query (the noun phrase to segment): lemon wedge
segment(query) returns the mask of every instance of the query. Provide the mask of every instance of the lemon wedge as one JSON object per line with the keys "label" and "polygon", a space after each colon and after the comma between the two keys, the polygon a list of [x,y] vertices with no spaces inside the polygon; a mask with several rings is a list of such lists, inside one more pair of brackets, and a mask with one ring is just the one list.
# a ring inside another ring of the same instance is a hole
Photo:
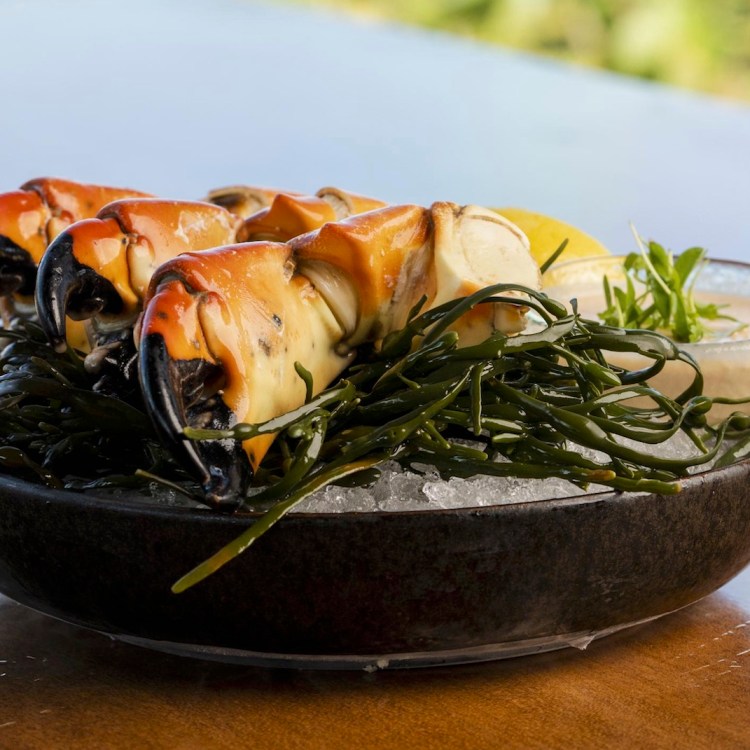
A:
{"label": "lemon wedge", "polygon": [[610,254],[605,246],[587,233],[565,222],[542,214],[519,208],[508,207],[493,209],[521,229],[529,239],[531,253],[534,259],[540,266],[551,256],[564,240],[568,238],[568,244],[558,262],[588,257],[608,255]]}

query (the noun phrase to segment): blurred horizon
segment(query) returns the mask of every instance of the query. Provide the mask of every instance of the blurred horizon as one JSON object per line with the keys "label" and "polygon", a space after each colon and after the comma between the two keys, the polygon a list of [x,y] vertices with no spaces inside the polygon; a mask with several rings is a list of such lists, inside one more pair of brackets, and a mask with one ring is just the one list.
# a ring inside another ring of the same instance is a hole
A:
{"label": "blurred horizon", "polygon": [[439,30],[590,67],[603,69],[750,103],[750,0],[575,0],[383,0],[290,0],[304,5],[332,8],[360,16],[395,21]]}

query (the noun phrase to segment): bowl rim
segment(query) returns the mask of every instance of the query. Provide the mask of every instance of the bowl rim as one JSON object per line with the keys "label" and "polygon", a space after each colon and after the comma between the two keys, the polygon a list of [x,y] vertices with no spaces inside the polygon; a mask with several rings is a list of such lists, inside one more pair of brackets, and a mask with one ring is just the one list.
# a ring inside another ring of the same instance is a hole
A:
{"label": "bowl rim", "polygon": [[[623,261],[632,253],[616,253],[618,254],[598,255],[559,261],[553,264],[545,273],[542,278],[554,270],[558,270],[571,267],[578,265],[594,264],[599,263],[611,264],[615,261]],[[750,262],[740,260],[709,257],[706,257],[704,262],[710,265],[715,265],[735,267],[750,272]]]}

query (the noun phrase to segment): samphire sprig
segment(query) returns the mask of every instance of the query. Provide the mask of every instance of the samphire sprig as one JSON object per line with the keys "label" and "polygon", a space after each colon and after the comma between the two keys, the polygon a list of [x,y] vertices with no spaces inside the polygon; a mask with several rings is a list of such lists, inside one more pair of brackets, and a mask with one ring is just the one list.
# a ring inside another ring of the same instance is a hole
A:
{"label": "samphire sprig", "polygon": [[745,327],[734,318],[721,312],[721,306],[714,303],[697,301],[694,292],[695,282],[706,260],[706,250],[699,247],[692,247],[675,256],[655,241],[644,242],[633,228],[639,251],[628,254],[623,262],[624,286],[614,286],[605,274],[603,281],[606,309],[598,315],[602,321],[613,326],[661,331],[679,343],[694,343],[703,339],[709,329],[705,324],[718,320],[735,321],[739,328]]}
{"label": "samphire sprig", "polygon": [[[593,483],[618,489],[672,494],[680,490],[679,478],[716,458],[728,433],[735,436],[750,429],[750,418],[738,412],[714,428],[705,419],[714,401],[702,395],[703,380],[697,363],[671,340],[655,332],[623,329],[580,318],[540,292],[510,284],[500,284],[421,314],[415,308],[404,328],[388,335],[380,346],[363,351],[341,381],[288,414],[261,424],[240,424],[228,431],[185,430],[190,439],[247,439],[262,433],[279,433],[257,479],[265,488],[247,499],[244,508],[266,511],[245,533],[178,581],[173,590],[180,593],[201,580],[243,551],[313,491],[327,483],[352,480],[352,474],[371,482],[373,467],[388,457],[417,472],[427,465],[435,467],[444,478],[482,474],[528,478],[560,477],[585,488]],[[480,344],[461,348],[451,325],[472,306],[497,302],[518,303],[517,292],[526,295],[538,325],[527,333],[510,337],[497,332]],[[647,381],[673,359],[693,369],[692,383],[674,399],[652,388]],[[695,447],[689,456],[667,457],[652,447],[683,431]],[[607,352],[635,352],[651,362],[635,372],[607,363]]]}
{"label": "samphire sprig", "polygon": [[172,458],[153,433],[149,419],[137,399],[132,403],[92,390],[97,377],[86,371],[81,358],[72,352],[56,353],[49,345],[41,329],[33,320],[14,318],[12,329],[0,331],[3,344],[0,353],[0,471],[55,488],[77,489],[128,488],[148,491],[149,481],[136,475],[136,471],[145,470],[174,480],[186,493],[195,492],[195,484]]}

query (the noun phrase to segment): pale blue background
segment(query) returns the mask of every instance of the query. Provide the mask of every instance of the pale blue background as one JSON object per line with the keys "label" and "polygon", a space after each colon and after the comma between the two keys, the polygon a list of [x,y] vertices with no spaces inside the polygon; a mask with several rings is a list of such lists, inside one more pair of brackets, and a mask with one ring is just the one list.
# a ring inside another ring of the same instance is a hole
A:
{"label": "pale blue background", "polygon": [[750,260],[750,108],[416,30],[351,21],[335,15],[239,0],[130,0],[124,2],[0,0],[0,92],[0,177],[7,190],[31,177],[47,174],[136,187],[176,197],[201,197],[209,187],[241,181],[308,190],[331,183],[391,200],[427,203],[439,198],[493,205],[516,204],[555,214],[591,231],[617,250],[631,250],[628,222],[677,250],[693,244],[706,244],[713,256]]}

